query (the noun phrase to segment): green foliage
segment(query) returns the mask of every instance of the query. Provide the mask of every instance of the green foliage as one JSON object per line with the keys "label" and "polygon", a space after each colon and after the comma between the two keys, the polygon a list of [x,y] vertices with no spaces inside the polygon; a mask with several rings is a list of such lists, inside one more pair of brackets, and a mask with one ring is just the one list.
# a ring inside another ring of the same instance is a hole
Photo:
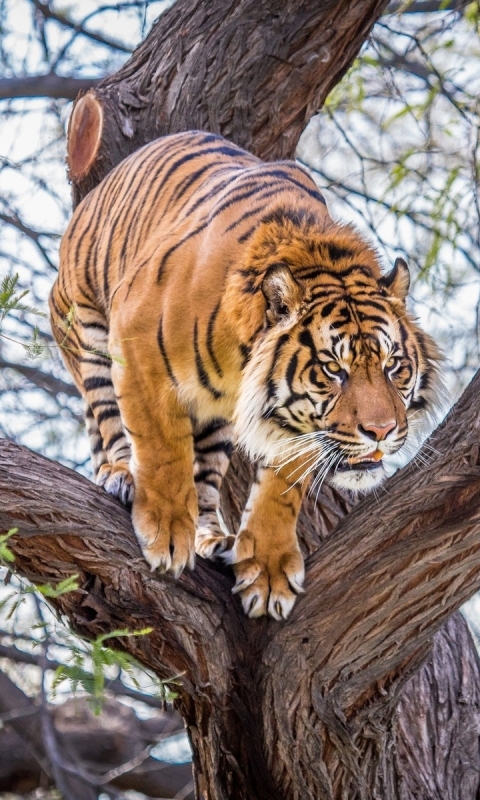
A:
{"label": "green foliage", "polygon": [[1,327],[7,316],[13,312],[18,312],[36,315],[42,317],[46,317],[46,314],[35,307],[23,303],[23,299],[30,293],[28,289],[22,290],[18,288],[19,277],[16,273],[15,275],[7,275],[0,281],[0,337],[23,347],[29,359],[37,358],[44,351],[45,346],[40,340],[39,328],[35,327],[29,340],[23,342],[6,335],[2,332]]}
{"label": "green foliage", "polygon": [[9,530],[6,534],[0,535],[0,562],[7,565],[14,563],[15,557],[13,553],[8,546],[7,543],[12,536],[18,531],[18,528],[14,528]]}
{"label": "green foliage", "polygon": [[[118,641],[128,637],[148,636],[153,629],[149,627],[134,631],[119,629],[98,636],[92,641],[74,634],[54,616],[46,603],[45,599],[56,599],[79,588],[78,575],[74,574],[54,585],[50,583],[33,585],[15,575],[11,576],[11,591],[4,589],[0,599],[0,630],[7,627],[14,632],[17,623],[26,618],[30,619],[25,638],[31,646],[44,648],[46,653],[49,647],[61,648],[63,662],[53,674],[51,690],[54,697],[58,694],[60,687],[69,692],[84,691],[89,695],[94,713],[99,713],[110,681],[116,679],[129,683],[142,693],[154,694],[167,704],[176,697],[175,686],[181,676],[174,676],[166,681],[162,681],[149,673],[130,655],[111,646],[114,640]],[[0,554],[7,568],[12,564],[13,556],[7,545],[8,539],[16,533],[16,528],[0,537]],[[148,690],[144,687],[147,678]]]}
{"label": "green foliage", "polygon": [[475,2],[471,2],[466,5],[464,12],[464,18],[474,27],[478,30],[478,26],[480,21],[480,3],[476,0]]}
{"label": "green foliage", "polygon": [[22,302],[24,297],[29,294],[29,290],[18,290],[19,275],[7,275],[0,281],[0,327],[8,313],[13,311],[17,311],[39,315],[45,317],[46,315],[34,307],[28,306]]}
{"label": "green foliage", "polygon": [[[71,682],[72,691],[76,692],[80,688],[91,696],[93,707],[97,714],[100,711],[105,690],[108,686],[108,668],[116,667],[128,675],[136,687],[140,690],[140,686],[136,678],[135,671],[142,668],[134,658],[128,654],[114,649],[104,643],[110,640],[127,637],[148,635],[153,629],[148,627],[137,631],[131,631],[119,629],[97,637],[92,641],[80,639],[77,643],[73,643],[70,649],[71,664],[62,665],[56,670],[52,687],[54,693],[63,681],[67,680]],[[167,683],[174,683],[176,679],[166,682],[158,681],[157,692],[165,701],[171,700],[177,695],[167,687]]]}
{"label": "green foliage", "polygon": [[55,587],[50,584],[35,585],[31,587],[31,591],[38,591],[43,597],[56,599],[63,595],[73,591],[78,590],[79,586],[78,581],[78,574],[74,574],[59,582]]}

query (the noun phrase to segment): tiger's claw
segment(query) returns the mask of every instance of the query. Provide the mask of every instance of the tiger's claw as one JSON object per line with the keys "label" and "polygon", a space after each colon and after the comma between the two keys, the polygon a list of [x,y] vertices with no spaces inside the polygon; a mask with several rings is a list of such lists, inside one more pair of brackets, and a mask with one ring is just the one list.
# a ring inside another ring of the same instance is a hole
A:
{"label": "tiger's claw", "polygon": [[239,533],[233,552],[233,566],[237,581],[231,592],[239,595],[245,612],[248,616],[253,618],[267,614],[278,621],[287,618],[294,606],[297,595],[303,591],[304,572],[303,559],[296,545],[289,549],[282,551],[278,549],[262,552],[257,541],[247,530]]}

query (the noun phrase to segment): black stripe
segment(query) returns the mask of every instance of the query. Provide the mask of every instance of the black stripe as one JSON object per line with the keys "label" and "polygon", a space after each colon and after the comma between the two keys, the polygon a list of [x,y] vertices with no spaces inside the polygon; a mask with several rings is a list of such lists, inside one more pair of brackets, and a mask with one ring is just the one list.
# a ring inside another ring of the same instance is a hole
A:
{"label": "black stripe", "polygon": [[[267,186],[261,185],[257,185],[256,190],[259,194],[258,200],[263,202],[253,208],[248,210],[228,226],[224,232],[228,232],[236,227],[244,221],[254,216],[259,214],[264,210],[265,204],[264,202],[268,197],[277,195],[279,193],[282,183],[280,180],[276,180],[273,185],[270,182]],[[265,222],[265,219],[261,219],[261,222]]]}
{"label": "black stripe", "polygon": [[[214,153],[222,151],[223,147],[206,148],[202,150],[197,150],[185,154],[185,146],[178,150],[184,153],[181,157],[170,166],[165,174],[162,178],[161,184],[157,188],[153,197],[149,203],[153,209],[156,207],[160,193],[165,190],[165,186],[167,182],[182,165],[192,160],[207,154]],[[212,134],[207,134],[203,143],[206,144],[211,141],[218,141],[218,137]],[[233,145],[229,148],[231,156],[240,154],[237,148]]]}
{"label": "black stripe", "polygon": [[310,332],[307,327],[305,330],[302,330],[299,336],[299,342],[310,350],[312,358],[316,358],[316,350],[314,342]]}
{"label": "black stripe", "polygon": [[194,476],[194,481],[197,483],[203,482],[208,483],[207,479],[213,476],[217,476],[221,480],[223,476],[222,473],[217,470],[210,468],[208,468],[203,470]]}
{"label": "black stripe", "polygon": [[207,426],[200,431],[194,435],[195,444],[200,441],[209,437],[223,428],[230,424],[226,419],[214,419],[209,422]]}
{"label": "black stripe", "polygon": [[351,258],[356,254],[350,249],[345,247],[341,247],[333,243],[327,243],[327,249],[331,260],[336,261],[345,258]]}
{"label": "black stripe", "polygon": [[382,330],[388,323],[388,319],[379,316],[374,314],[369,314],[368,312],[364,312],[357,308],[357,314],[361,322],[372,322],[372,326],[375,322],[380,328],[378,329]]}
{"label": "black stripe", "polygon": [[233,165],[226,167],[223,164],[220,168],[216,162],[209,162],[185,177],[176,187],[174,192],[169,199],[169,205],[172,205],[180,200],[188,189],[203,176],[206,172],[213,171],[215,175],[222,174],[227,170],[232,169],[238,170],[242,169],[240,166],[236,167]]}
{"label": "black stripe", "polygon": [[157,273],[157,283],[161,280],[164,267],[172,254],[187,241],[195,236],[207,227],[209,223],[208,220],[198,226],[195,230],[191,232],[181,240],[170,247],[163,256],[160,263]]}
{"label": "black stripe", "polygon": [[[105,252],[105,257],[103,266],[105,299],[107,295],[108,285],[108,277],[110,262],[109,254],[114,230],[119,225],[123,240],[118,262],[118,277],[122,277],[129,245],[131,245],[134,253],[138,248],[138,243],[141,239],[140,232],[150,219],[151,215],[143,215],[143,222],[138,226],[138,209],[145,206],[146,201],[157,177],[169,156],[170,146],[159,153],[159,148],[156,146],[146,149],[138,169],[133,169],[136,159],[132,158],[132,163],[126,168],[122,187],[122,203],[120,209],[116,209],[110,236]],[[112,199],[112,208],[119,198],[120,191],[117,191]],[[135,222],[137,227],[135,239],[133,237]],[[125,180],[129,174],[129,181]]]}
{"label": "black stripe", "polygon": [[270,366],[268,374],[266,379],[267,389],[267,400],[271,399],[275,393],[275,388],[272,380],[275,367],[277,363],[278,358],[284,346],[290,338],[288,334],[284,332],[279,338],[276,344],[272,360]]}
{"label": "black stripe", "polygon": [[161,316],[160,319],[157,337],[157,341],[159,346],[160,351],[167,369],[168,374],[172,382],[176,387],[178,384],[171,367],[166,351],[163,336],[163,316]]}
{"label": "black stripe", "polygon": [[199,454],[203,456],[212,453],[223,452],[229,459],[233,451],[233,443],[230,441],[223,441],[202,447],[198,447],[195,443],[195,451]]}
{"label": "black stripe", "polygon": [[[78,240],[73,264],[79,263],[79,253],[85,236],[89,241],[86,255],[83,260],[84,270],[83,274],[88,286],[93,291],[94,296],[98,296],[98,288],[96,284],[97,276],[96,270],[98,266],[98,254],[101,238],[98,230],[104,230],[105,217],[104,208],[107,204],[113,205],[120,191],[124,189],[125,183],[124,169],[120,167],[116,172],[110,174],[99,190],[98,196],[93,198],[96,200],[93,213],[87,219],[87,226]],[[90,272],[91,263],[93,267],[92,276]]]}
{"label": "black stripe", "polygon": [[239,345],[239,349],[242,360],[241,369],[242,370],[244,369],[250,358],[251,352],[251,348],[243,343]]}
{"label": "black stripe", "polygon": [[100,435],[95,445],[91,446],[90,445],[91,453],[95,455],[104,450],[103,441]]}
{"label": "black stripe", "polygon": [[113,446],[115,443],[124,438],[124,433],[122,432],[117,432],[119,433],[113,435],[110,439],[105,445],[105,450],[109,451]]}
{"label": "black stripe", "polygon": [[[365,299],[359,299],[354,297],[353,300],[356,304],[357,307],[361,306],[365,306],[373,308],[385,314],[388,314],[388,308],[387,303],[382,304],[381,302],[378,302],[368,297]],[[364,312],[368,314],[368,311]]]}
{"label": "black stripe", "polygon": [[121,416],[117,406],[116,408],[107,409],[104,411],[100,412],[96,418],[97,424],[100,426],[102,422],[108,419]]}
{"label": "black stripe", "polygon": [[223,377],[223,371],[219,364],[213,349],[214,329],[215,323],[220,307],[220,300],[214,310],[210,315],[207,330],[206,346],[215,370],[220,377]]}
{"label": "black stripe", "polygon": [[245,232],[239,237],[238,238],[238,243],[241,243],[240,244],[245,242],[254,234],[257,229],[257,225],[254,225]]}
{"label": "black stripe", "polygon": [[[175,156],[185,148],[183,141],[175,140],[160,148],[152,147],[154,158],[145,160],[142,165],[142,170],[138,170],[139,176],[142,180],[132,193],[129,186],[128,202],[124,204],[125,211],[123,215],[125,219],[125,235],[121,253],[122,263],[126,256],[130,245],[133,252],[137,254],[140,242],[143,242],[150,230],[151,224],[156,218],[155,213],[145,214],[139,225],[137,219],[139,206],[155,210],[151,194],[153,190],[157,198],[159,189],[156,182],[160,180],[160,188],[164,188],[164,183],[161,177],[162,172],[168,164],[171,158]],[[130,234],[136,222],[136,228],[134,238]],[[141,195],[137,203],[137,194]]]}
{"label": "black stripe", "polygon": [[291,391],[298,365],[298,351],[294,353],[294,354],[290,360],[286,371],[285,378]]}
{"label": "black stripe", "polygon": [[[296,270],[295,275],[303,280],[308,280],[317,278],[321,273],[326,271],[326,265],[309,265],[309,266],[300,270]],[[307,268],[307,272],[303,271]]]}
{"label": "black stripe", "polygon": [[[317,189],[311,189],[309,188],[299,181],[295,179],[283,170],[279,169],[275,169],[271,174],[275,175],[277,177],[283,177],[290,183],[292,183],[313,198],[326,205],[324,197],[319,193]],[[305,176],[309,178],[309,177],[305,172]]]}
{"label": "black stripe", "polygon": [[[165,182],[184,164],[195,159],[210,155],[222,155],[229,156],[233,158],[242,158],[248,157],[251,159],[255,157],[242,150],[235,145],[227,142],[219,137],[210,134],[205,137],[204,143],[206,144],[212,141],[216,141],[220,146],[199,149],[188,153],[172,165],[166,174],[164,180]],[[229,169],[236,167],[232,164],[228,164]],[[215,160],[210,163],[216,164]]]}
{"label": "black stripe", "polygon": [[208,391],[209,391],[216,400],[224,396],[223,392],[216,389],[211,383],[200,354],[198,343],[198,320],[196,317],[194,325],[194,346],[195,360],[197,375],[201,385]]}
{"label": "black stripe", "polygon": [[101,388],[109,387],[113,387],[113,383],[109,378],[99,377],[92,377],[84,380],[83,385],[86,392],[94,390]]}
{"label": "black stripe", "polygon": [[337,300],[331,302],[326,304],[321,310],[321,316],[324,318],[331,314],[337,304]]}
{"label": "black stripe", "polygon": [[78,318],[77,318],[76,322],[84,329],[95,329],[100,330],[108,334],[108,328],[107,326],[97,322],[85,322]]}
{"label": "black stripe", "polygon": [[110,360],[109,358],[96,355],[96,357],[86,356],[77,356],[77,362],[86,364],[85,363],[94,365],[105,368],[110,369]]}
{"label": "black stripe", "polygon": [[114,406],[118,406],[116,400],[100,399],[89,404],[89,409],[93,411],[93,409],[97,408],[97,407],[110,405]]}

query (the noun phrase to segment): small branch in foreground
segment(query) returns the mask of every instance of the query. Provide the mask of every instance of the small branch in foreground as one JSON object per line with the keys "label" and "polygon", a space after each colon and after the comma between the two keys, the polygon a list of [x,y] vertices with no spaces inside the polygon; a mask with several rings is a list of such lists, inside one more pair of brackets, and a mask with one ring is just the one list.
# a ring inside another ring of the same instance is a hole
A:
{"label": "small branch in foreground", "polygon": [[405,14],[408,13],[431,13],[451,11],[456,11],[460,12],[464,11],[470,0],[450,0],[448,3],[443,0],[413,0],[411,3],[406,0],[392,0],[383,15],[394,14],[400,12]]}
{"label": "small branch in foreground", "polygon": [[[145,694],[139,691],[126,687],[118,678],[107,682],[106,689],[114,695],[124,696],[144,703],[150,707],[162,710],[165,704],[163,700],[157,697]],[[8,645],[0,644],[0,658],[6,658],[17,663],[23,663],[41,667],[42,656],[23,651],[13,645]],[[51,670],[55,670],[64,665],[59,661],[47,658],[45,661],[45,668]],[[176,730],[182,730],[182,726],[179,718],[179,724]]]}
{"label": "small branch in foreground", "polygon": [[74,385],[55,377],[52,375],[44,372],[38,368],[23,364],[19,364],[0,358],[0,369],[10,369],[14,370],[26,378],[37,387],[42,389],[55,397],[60,393],[66,394],[69,397],[79,398],[79,394]]}
{"label": "small branch in foreground", "polygon": [[42,15],[46,19],[54,20],[63,26],[98,43],[110,48],[129,54],[133,51],[131,49],[120,42],[105,37],[100,34],[87,30],[80,23],[76,23],[63,14],[57,14],[46,4],[38,0],[32,0],[34,6]]}
{"label": "small branch in foreground", "polygon": [[85,78],[63,77],[50,73],[45,75],[41,75],[7,78],[0,79],[0,100],[9,99],[40,97],[46,97],[54,99],[63,99],[74,100],[78,94],[96,86],[101,81],[96,78]]}

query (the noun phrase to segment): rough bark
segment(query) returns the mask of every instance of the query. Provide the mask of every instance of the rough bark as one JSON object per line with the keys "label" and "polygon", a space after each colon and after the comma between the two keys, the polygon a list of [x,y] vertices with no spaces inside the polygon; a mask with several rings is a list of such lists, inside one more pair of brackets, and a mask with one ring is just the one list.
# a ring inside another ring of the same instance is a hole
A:
{"label": "rough bark", "polygon": [[[353,510],[308,560],[307,588],[286,624],[246,619],[231,592],[232,577],[199,559],[196,570],[177,581],[150,573],[133,536],[128,513],[101,490],[65,468],[4,441],[0,448],[0,528],[19,527],[19,535],[13,539],[19,570],[36,581],[55,581],[69,573],[80,572],[81,591],[59,597],[58,605],[79,632],[93,636],[115,627],[153,626],[153,634],[118,642],[164,678],[183,673],[179,706],[193,742],[199,797],[241,799],[416,797],[405,793],[406,779],[402,769],[409,752],[395,759],[395,711],[403,686],[428,654],[431,638],[448,616],[480,586],[480,473],[477,438],[480,410],[476,401],[480,380],[478,376],[432,441],[438,453],[428,466],[413,464],[391,480],[378,502],[365,502]],[[328,529],[334,520],[319,519],[312,500],[304,510],[299,530]],[[456,789],[465,778],[465,771],[479,770],[471,751],[465,747],[465,759],[453,776]],[[234,468],[240,482],[239,503],[248,478],[238,458]],[[451,727],[460,733],[461,725],[452,715]],[[469,797],[456,793],[442,797]],[[332,494],[324,502],[332,507]]]}
{"label": "rough bark", "polygon": [[[480,472],[476,431],[480,424],[478,377],[434,440],[440,452],[426,468],[413,465],[391,481],[382,497],[362,503],[326,538],[348,511],[347,502],[327,490],[305,505],[299,529],[307,561],[307,590],[286,623],[246,619],[231,592],[231,574],[199,561],[196,570],[177,581],[150,573],[136,545],[127,512],[100,490],[64,468],[5,442],[0,446],[0,528],[19,527],[13,542],[18,568],[35,581],[55,581],[74,571],[80,574],[81,590],[58,599],[58,606],[79,632],[93,636],[116,627],[135,629],[151,624],[152,634],[117,642],[165,678],[182,673],[179,705],[193,742],[197,795],[207,800],[307,800],[315,798],[460,798],[467,771],[475,784],[479,757],[469,745],[443,794],[419,794],[406,775],[418,762],[429,763],[428,747],[408,747],[408,704],[396,709],[404,686],[428,654],[432,638],[451,613],[480,586]],[[178,0],[123,69],[94,90],[105,114],[98,155],[87,175],[73,184],[76,203],[122,158],[157,135],[197,126],[220,132],[265,158],[291,156],[304,123],[345,71],[386,2],[327,0],[321,4],[240,0],[234,3]],[[454,693],[460,644],[466,646],[470,664],[477,663],[459,621],[438,635],[450,642],[450,657],[441,673],[438,654],[422,669],[423,701],[439,724],[433,734],[439,748],[445,736],[434,698],[441,681]],[[225,487],[224,510],[228,523],[236,523],[250,478],[250,466],[236,456]],[[449,730],[460,739],[466,735],[464,720],[453,702]],[[472,706],[476,708],[478,673],[470,668]],[[421,691],[411,681],[407,692]]]}
{"label": "rough bark", "polygon": [[480,671],[478,657],[465,622],[459,614],[451,618],[434,638],[432,652],[428,660],[406,686],[399,703],[395,720],[398,767],[400,775],[399,794],[401,800],[416,798],[433,800],[477,798],[480,779],[479,735],[480,731]]}
{"label": "rough bark", "polygon": [[94,92],[105,110],[102,143],[95,163],[87,176],[72,185],[75,204],[127,155],[158,136],[189,129],[204,129],[221,134],[265,159],[291,157],[301,133],[309,119],[322,105],[328,93],[348,69],[375,22],[387,5],[388,0],[324,0],[320,3],[297,0],[178,0],[160,19],[124,67],[98,84]]}

